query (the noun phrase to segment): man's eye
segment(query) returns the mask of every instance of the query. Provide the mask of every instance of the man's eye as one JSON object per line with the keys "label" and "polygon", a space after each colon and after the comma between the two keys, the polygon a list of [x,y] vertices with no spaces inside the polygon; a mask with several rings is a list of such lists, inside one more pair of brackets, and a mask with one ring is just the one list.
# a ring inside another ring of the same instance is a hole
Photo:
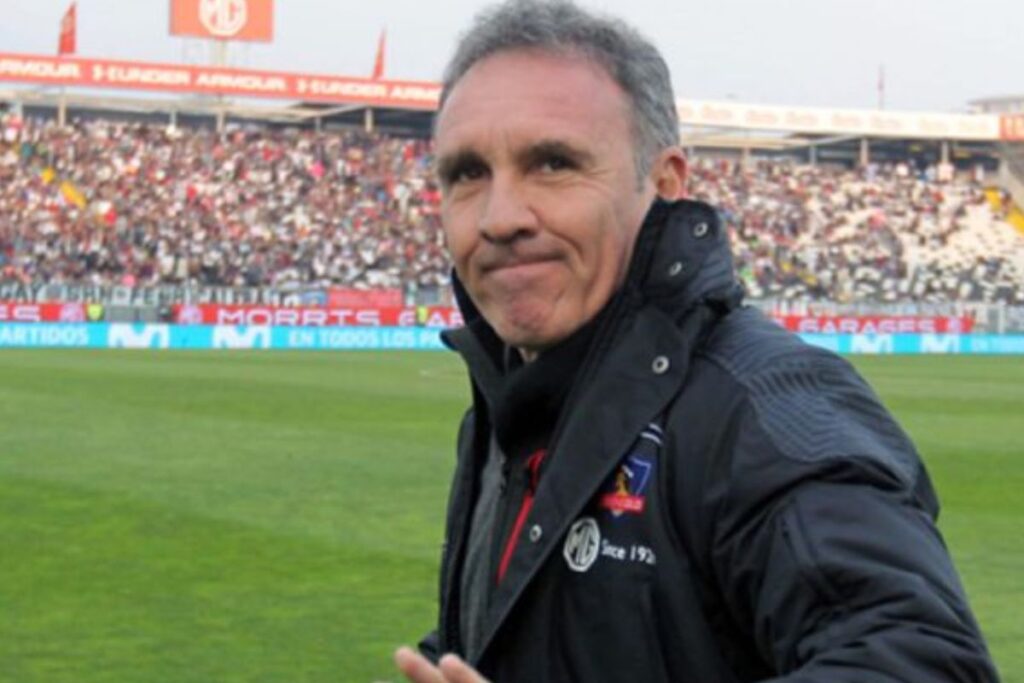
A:
{"label": "man's eye", "polygon": [[464,164],[452,170],[447,177],[447,181],[449,185],[454,185],[459,183],[477,180],[485,176],[486,170],[482,164]]}
{"label": "man's eye", "polygon": [[538,167],[542,172],[549,173],[564,171],[569,170],[575,167],[574,163],[566,157],[558,155],[552,155],[543,158],[538,162]]}

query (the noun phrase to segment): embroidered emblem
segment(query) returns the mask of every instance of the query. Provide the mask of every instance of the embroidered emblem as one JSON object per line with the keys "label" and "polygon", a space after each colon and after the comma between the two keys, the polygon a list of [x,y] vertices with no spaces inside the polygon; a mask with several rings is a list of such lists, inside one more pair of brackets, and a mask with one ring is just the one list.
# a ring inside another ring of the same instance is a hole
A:
{"label": "embroidered emblem", "polygon": [[618,517],[625,513],[634,514],[642,514],[646,506],[646,499],[644,492],[648,484],[653,466],[651,460],[638,455],[634,454],[625,458],[614,473],[610,491],[606,491],[599,497],[598,504],[600,508],[610,511],[613,516]]}

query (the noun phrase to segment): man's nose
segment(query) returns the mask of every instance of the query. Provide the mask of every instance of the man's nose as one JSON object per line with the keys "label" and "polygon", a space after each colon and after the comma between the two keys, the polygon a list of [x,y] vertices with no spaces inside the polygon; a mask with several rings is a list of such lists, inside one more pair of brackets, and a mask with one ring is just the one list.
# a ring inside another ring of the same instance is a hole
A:
{"label": "man's nose", "polygon": [[489,189],[479,227],[481,233],[486,240],[497,243],[509,242],[536,230],[536,218],[524,194],[524,188],[514,179],[495,176]]}

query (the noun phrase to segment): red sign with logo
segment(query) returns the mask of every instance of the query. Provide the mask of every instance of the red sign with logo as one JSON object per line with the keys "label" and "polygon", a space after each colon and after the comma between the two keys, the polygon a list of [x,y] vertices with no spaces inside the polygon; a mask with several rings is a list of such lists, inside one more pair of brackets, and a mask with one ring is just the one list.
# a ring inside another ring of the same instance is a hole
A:
{"label": "red sign with logo", "polygon": [[289,307],[203,304],[199,305],[176,305],[172,307],[173,321],[178,324],[305,326],[315,327],[336,326],[358,326],[369,327],[392,326],[457,327],[463,324],[461,313],[455,308],[445,307]]}
{"label": "red sign with logo", "polygon": [[801,333],[846,334],[950,334],[969,333],[973,330],[974,320],[966,316],[814,316],[784,315],[774,317],[774,320],[790,331]]}
{"label": "red sign with logo", "polygon": [[273,36],[273,0],[171,0],[170,33],[176,35],[225,40],[271,41]]}

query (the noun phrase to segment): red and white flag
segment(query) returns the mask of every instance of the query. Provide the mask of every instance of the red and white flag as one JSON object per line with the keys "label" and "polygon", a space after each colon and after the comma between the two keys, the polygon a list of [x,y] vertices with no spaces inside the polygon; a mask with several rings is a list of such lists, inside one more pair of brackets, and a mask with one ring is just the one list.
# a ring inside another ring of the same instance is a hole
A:
{"label": "red and white flag", "polygon": [[72,2],[61,20],[60,27],[58,50],[58,55],[73,54],[76,52],[76,34],[77,28],[76,3]]}
{"label": "red and white flag", "polygon": [[379,37],[376,55],[371,79],[376,80],[383,79],[385,68],[386,31],[382,30]]}

